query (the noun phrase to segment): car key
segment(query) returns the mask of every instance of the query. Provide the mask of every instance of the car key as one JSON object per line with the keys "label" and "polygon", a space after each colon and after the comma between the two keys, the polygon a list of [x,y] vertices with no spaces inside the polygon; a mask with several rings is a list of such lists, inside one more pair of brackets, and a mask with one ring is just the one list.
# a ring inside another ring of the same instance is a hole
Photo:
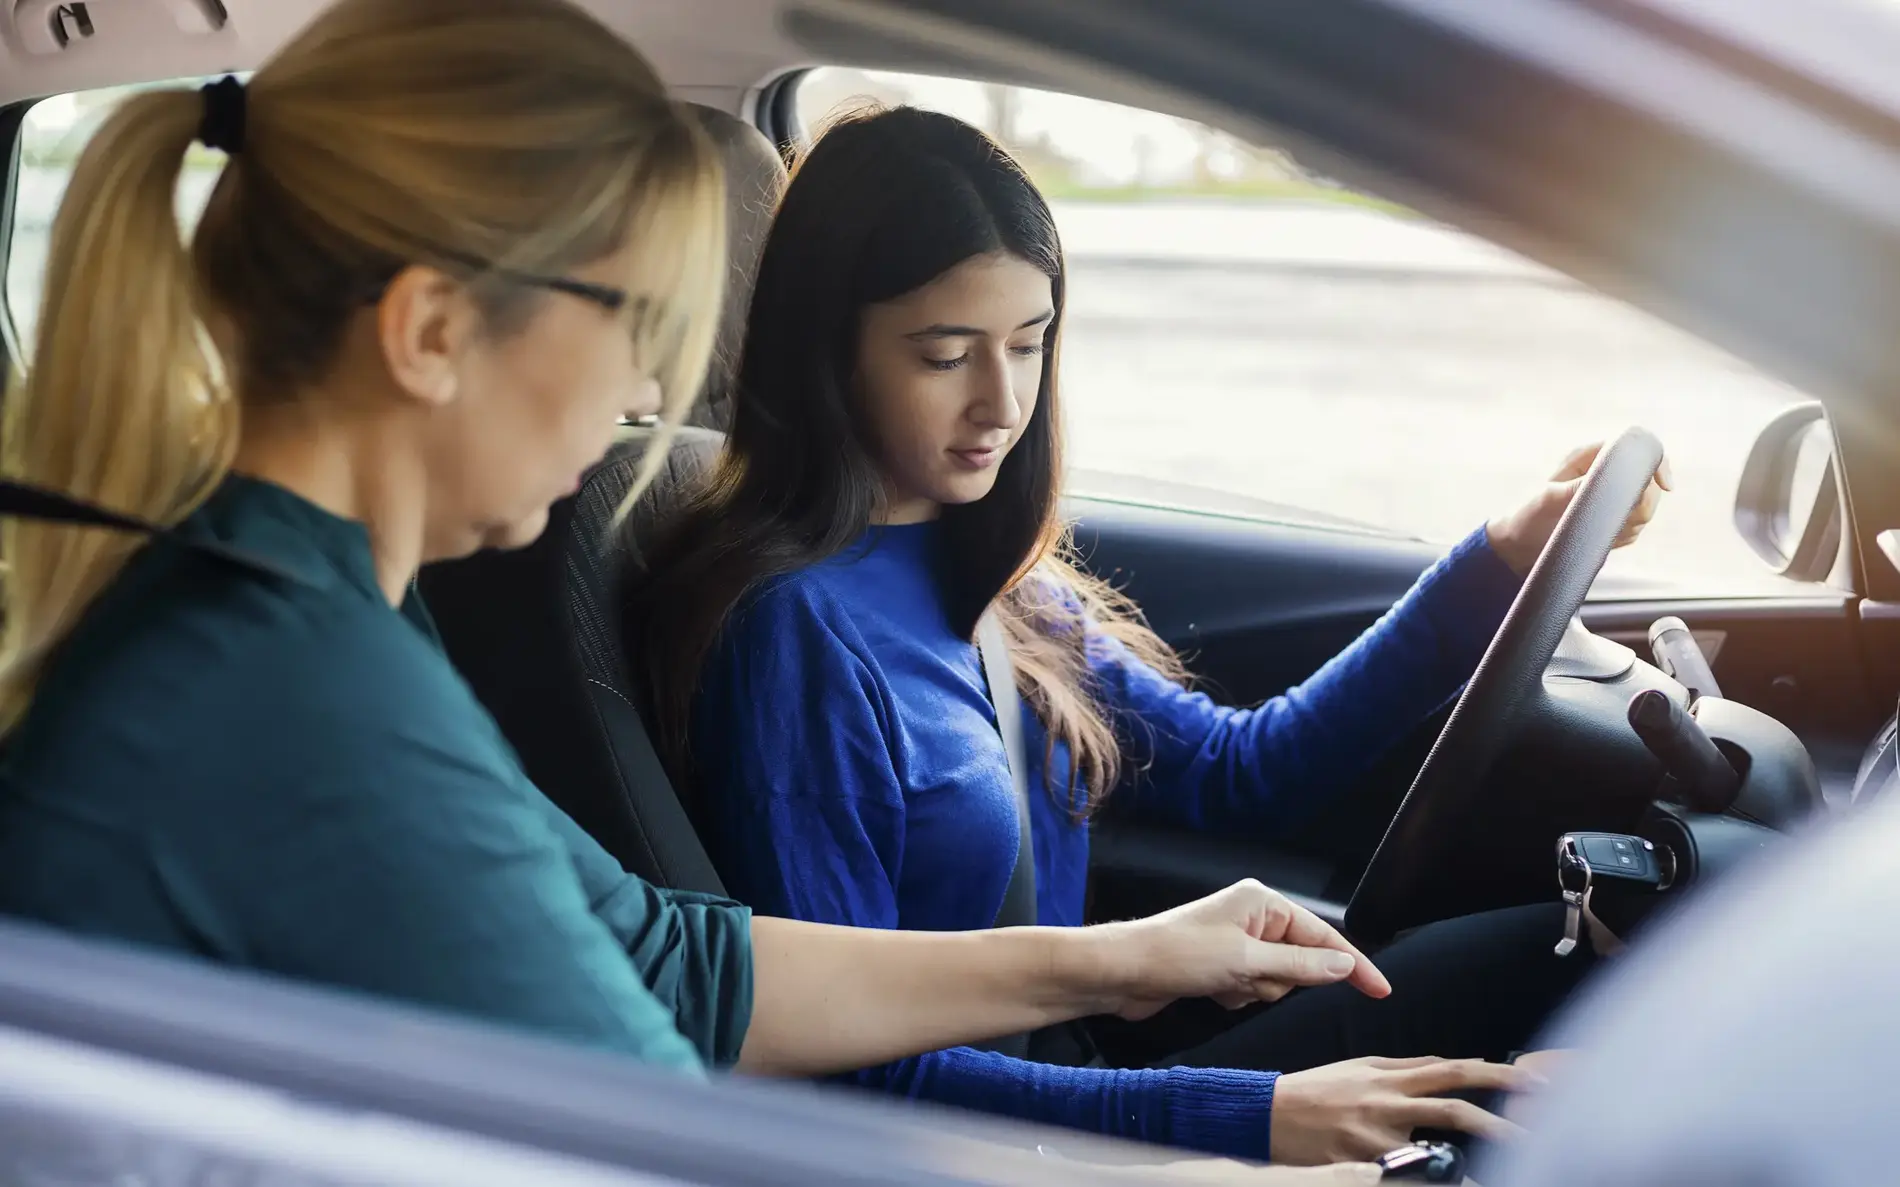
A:
{"label": "car key", "polygon": [[1437,1183],[1460,1183],[1464,1177],[1464,1161],[1462,1152],[1451,1144],[1419,1141],[1393,1150],[1380,1157],[1377,1162],[1382,1172],[1381,1180],[1411,1181]]}
{"label": "car key", "polygon": [[1646,839],[1627,834],[1595,832],[1565,833],[1557,842],[1558,882],[1566,908],[1565,933],[1554,949],[1558,957],[1569,956],[1580,945],[1584,911],[1590,908],[1590,897],[1599,881],[1616,881],[1657,890],[1667,889],[1673,874],[1671,856]]}

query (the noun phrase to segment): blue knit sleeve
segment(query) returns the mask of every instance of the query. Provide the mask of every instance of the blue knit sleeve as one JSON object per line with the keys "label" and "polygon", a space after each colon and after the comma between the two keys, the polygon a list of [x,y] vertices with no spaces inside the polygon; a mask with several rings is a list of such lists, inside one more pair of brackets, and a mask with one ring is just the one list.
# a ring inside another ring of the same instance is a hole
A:
{"label": "blue knit sleeve", "polygon": [[892,886],[904,863],[905,803],[890,745],[886,691],[860,650],[848,644],[849,622],[835,622],[819,600],[782,586],[743,604],[720,637],[702,674],[690,731],[695,789],[702,803],[712,855],[731,893],[762,914],[860,926],[895,928],[899,912]]}
{"label": "blue knit sleeve", "polygon": [[[696,781],[713,833],[715,857],[732,894],[762,914],[861,927],[894,928],[900,925],[895,886],[904,873],[905,801],[891,735],[890,690],[843,610],[819,592],[788,581],[749,601],[727,626],[703,674],[692,730]],[[1266,1158],[1275,1073],[1210,1069],[1087,1069],[1038,1064],[966,1047],[925,1054],[857,1072],[843,1080],[900,1096],[1234,1157]]]}
{"label": "blue knit sleeve", "polygon": [[1316,807],[1325,794],[1342,787],[1457,692],[1468,679],[1514,599],[1522,582],[1491,548],[1480,528],[1431,568],[1386,615],[1302,684],[1252,709],[1228,708],[1170,682],[1103,635],[1090,637],[1090,661],[1102,697],[1114,709],[1129,757],[1130,784],[1120,791],[1122,809],[1150,820],[1193,827],[1242,827],[1256,830],[1283,825]]}

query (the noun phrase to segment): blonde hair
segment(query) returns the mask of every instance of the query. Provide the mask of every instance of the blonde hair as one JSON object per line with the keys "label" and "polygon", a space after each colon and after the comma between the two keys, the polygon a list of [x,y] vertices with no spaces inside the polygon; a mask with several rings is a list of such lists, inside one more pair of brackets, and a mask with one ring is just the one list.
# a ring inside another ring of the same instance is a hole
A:
{"label": "blonde hair", "polygon": [[[629,284],[640,364],[662,384],[668,425],[680,421],[703,382],[724,292],[725,213],[719,159],[704,131],[636,51],[566,0],[340,0],[260,70],[246,88],[242,147],[226,164],[188,247],[180,233],[174,199],[183,161],[201,126],[205,99],[194,90],[158,90],[131,96],[105,121],[82,154],[53,224],[37,341],[24,377],[7,399],[0,464],[7,476],[168,525],[188,515],[226,476],[237,444],[243,406],[293,398],[332,367],[348,324],[406,266],[425,263],[466,280],[497,336],[517,330],[548,295],[509,276],[556,276],[637,243]],[[0,732],[19,722],[47,658],[142,541],[122,534],[20,521],[0,522],[6,618],[0,632]]]}

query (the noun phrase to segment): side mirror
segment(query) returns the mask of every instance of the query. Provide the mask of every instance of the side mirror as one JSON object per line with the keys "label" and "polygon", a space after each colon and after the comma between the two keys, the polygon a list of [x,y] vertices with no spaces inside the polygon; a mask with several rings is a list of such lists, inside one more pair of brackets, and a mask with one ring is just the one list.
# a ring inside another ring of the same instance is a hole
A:
{"label": "side mirror", "polygon": [[1836,471],[1833,435],[1821,403],[1800,404],[1779,414],[1761,432],[1747,460],[1737,490],[1734,518],[1736,528],[1755,553],[1778,574],[1799,581],[1825,581],[1835,568],[1841,546],[1844,515]]}

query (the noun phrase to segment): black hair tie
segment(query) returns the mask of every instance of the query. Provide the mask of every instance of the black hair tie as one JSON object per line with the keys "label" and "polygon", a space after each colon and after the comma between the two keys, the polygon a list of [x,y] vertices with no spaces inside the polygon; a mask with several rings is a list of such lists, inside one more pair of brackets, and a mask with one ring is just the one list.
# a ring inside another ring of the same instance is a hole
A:
{"label": "black hair tie", "polygon": [[234,156],[243,150],[246,118],[246,87],[236,76],[227,76],[202,87],[203,113],[197,137],[198,141],[209,148]]}

